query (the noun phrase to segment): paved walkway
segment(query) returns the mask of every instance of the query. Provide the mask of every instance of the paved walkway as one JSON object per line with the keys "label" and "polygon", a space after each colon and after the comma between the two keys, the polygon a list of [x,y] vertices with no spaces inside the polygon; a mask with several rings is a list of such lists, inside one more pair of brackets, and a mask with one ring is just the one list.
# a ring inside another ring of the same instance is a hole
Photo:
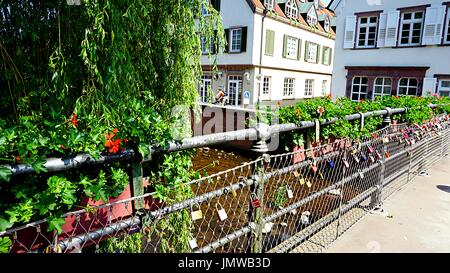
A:
{"label": "paved walkway", "polygon": [[367,215],[328,248],[325,252],[445,252],[450,253],[450,159],[446,158],[435,164],[429,171],[429,177],[418,177],[399,192],[392,194],[385,203],[383,207],[388,214],[383,216],[371,214]]}

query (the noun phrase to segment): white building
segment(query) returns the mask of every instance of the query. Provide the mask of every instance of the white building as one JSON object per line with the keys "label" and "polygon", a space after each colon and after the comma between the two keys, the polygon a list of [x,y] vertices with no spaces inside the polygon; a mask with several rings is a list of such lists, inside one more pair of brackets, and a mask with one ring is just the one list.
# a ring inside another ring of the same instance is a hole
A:
{"label": "white building", "polygon": [[332,85],[333,95],[346,96],[354,100],[371,99],[375,96],[394,95],[415,95],[438,94],[449,97],[450,86],[450,2],[442,0],[333,0],[328,7],[335,11],[337,18],[337,34]]}
{"label": "white building", "polygon": [[[332,68],[332,59],[335,35],[334,28],[334,14],[319,1],[292,0],[212,0],[211,4],[219,11],[222,17],[228,43],[223,54],[219,54],[217,60],[219,73],[214,77],[211,72],[211,61],[206,54],[202,59],[204,74],[202,78],[202,84],[199,89],[203,101],[207,100],[206,90],[210,88],[215,95],[222,88],[228,96],[230,105],[245,106],[244,102],[268,104],[283,101],[282,104],[289,104],[298,99],[327,95],[330,91]],[[250,94],[249,101],[242,98],[245,93]],[[208,49],[203,47],[205,55]]]}

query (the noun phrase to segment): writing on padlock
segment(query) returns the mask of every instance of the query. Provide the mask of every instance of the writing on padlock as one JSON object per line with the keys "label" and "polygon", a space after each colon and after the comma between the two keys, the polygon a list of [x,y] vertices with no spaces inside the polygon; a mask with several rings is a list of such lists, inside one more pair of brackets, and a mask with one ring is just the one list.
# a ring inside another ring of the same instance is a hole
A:
{"label": "writing on padlock", "polygon": [[286,190],[288,198],[291,199],[294,197],[292,189],[287,185],[286,186]]}
{"label": "writing on padlock", "polygon": [[[193,221],[195,221],[203,218],[203,214],[202,212],[199,204],[192,204],[191,207],[191,217]],[[196,210],[194,210],[194,206],[197,206],[198,209]]]}
{"label": "writing on padlock", "polygon": [[228,218],[227,214],[225,210],[219,202],[217,203],[216,204],[216,210],[220,221],[223,221],[227,219]]}
{"label": "writing on padlock", "polygon": [[260,208],[261,206],[260,200],[257,198],[256,194],[252,193],[251,196],[251,205],[253,209]]}

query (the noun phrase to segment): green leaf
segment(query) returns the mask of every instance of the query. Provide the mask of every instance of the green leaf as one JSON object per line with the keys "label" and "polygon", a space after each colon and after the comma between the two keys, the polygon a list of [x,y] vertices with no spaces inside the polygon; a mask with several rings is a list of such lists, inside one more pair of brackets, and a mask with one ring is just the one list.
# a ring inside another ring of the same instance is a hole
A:
{"label": "green leaf", "polygon": [[47,162],[44,160],[36,160],[32,165],[32,167],[38,174],[42,172],[46,172],[48,171],[46,167],[43,165]]}
{"label": "green leaf", "polygon": [[2,237],[4,238],[0,238],[0,253],[8,253],[11,245],[12,243],[11,239],[7,237]]}
{"label": "green leaf", "polygon": [[1,218],[0,219],[0,231],[4,231],[13,226],[13,223],[11,223],[5,219]]}
{"label": "green leaf", "polygon": [[10,180],[11,174],[12,176],[12,172],[9,168],[0,166],[0,182],[5,181],[5,182],[9,182]]}
{"label": "green leaf", "polygon": [[65,219],[58,216],[51,216],[47,218],[49,224],[48,229],[49,232],[55,230],[57,230],[58,234],[61,234],[62,232],[62,227],[65,223]]}

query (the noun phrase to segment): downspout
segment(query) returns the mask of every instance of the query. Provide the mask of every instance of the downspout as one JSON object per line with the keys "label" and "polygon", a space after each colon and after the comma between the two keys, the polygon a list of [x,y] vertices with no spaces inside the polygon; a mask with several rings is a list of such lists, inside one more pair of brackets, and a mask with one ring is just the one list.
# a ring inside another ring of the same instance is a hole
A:
{"label": "downspout", "polygon": [[[260,53],[259,67],[258,72],[259,70],[258,75],[261,75],[262,69],[262,64],[263,50],[264,24],[265,19],[267,15],[267,8],[266,8],[263,13],[261,28]],[[261,87],[263,79],[260,79],[258,87],[258,95],[257,104],[259,107],[260,102],[261,92]],[[257,76],[256,74],[255,76]]]}

